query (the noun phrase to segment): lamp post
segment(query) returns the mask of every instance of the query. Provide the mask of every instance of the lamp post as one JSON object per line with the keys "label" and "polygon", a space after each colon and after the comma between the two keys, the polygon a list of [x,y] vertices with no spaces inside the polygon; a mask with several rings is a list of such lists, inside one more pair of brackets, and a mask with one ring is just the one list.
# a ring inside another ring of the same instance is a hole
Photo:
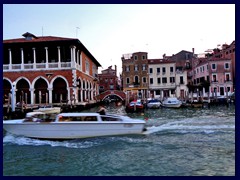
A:
{"label": "lamp post", "polygon": [[15,100],[15,88],[16,84],[15,80],[12,84],[12,95],[11,102],[12,112],[16,111],[15,110],[15,103],[16,105]]}

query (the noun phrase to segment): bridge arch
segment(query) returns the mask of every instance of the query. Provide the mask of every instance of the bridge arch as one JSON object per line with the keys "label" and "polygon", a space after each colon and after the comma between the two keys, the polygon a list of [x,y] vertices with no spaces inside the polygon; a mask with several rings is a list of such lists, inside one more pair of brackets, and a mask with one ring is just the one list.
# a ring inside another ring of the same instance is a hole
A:
{"label": "bridge arch", "polygon": [[123,101],[126,99],[126,94],[122,91],[112,90],[108,90],[100,94],[95,97],[97,99],[95,100],[102,101],[106,98],[106,97],[110,95],[114,95],[118,97]]}

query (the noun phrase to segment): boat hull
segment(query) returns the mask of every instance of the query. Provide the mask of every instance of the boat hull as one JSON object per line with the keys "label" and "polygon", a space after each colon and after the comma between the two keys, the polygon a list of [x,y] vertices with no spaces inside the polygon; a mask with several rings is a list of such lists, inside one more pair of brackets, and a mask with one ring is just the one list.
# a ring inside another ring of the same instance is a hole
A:
{"label": "boat hull", "polygon": [[170,108],[180,108],[181,106],[181,104],[164,104],[161,106],[165,107]]}
{"label": "boat hull", "polygon": [[85,123],[63,122],[57,122],[59,123],[51,122],[50,123],[44,122],[28,122],[22,124],[23,120],[10,120],[3,123],[3,128],[7,131],[13,134],[18,135],[24,136],[32,138],[47,139],[74,139],[92,137],[103,136],[116,135],[139,134],[143,131],[145,123],[138,122],[134,123],[122,122],[103,122],[99,123],[97,122]]}

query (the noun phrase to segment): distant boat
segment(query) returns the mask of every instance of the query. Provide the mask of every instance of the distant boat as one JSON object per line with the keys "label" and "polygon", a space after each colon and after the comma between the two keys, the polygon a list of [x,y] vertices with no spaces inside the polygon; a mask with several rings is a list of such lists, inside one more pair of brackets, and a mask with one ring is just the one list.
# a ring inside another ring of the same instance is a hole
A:
{"label": "distant boat", "polygon": [[61,109],[60,107],[53,107],[50,105],[45,105],[47,106],[42,106],[37,109],[36,109],[32,111],[37,112],[52,113],[56,113],[56,114],[60,113]]}
{"label": "distant boat", "polygon": [[182,104],[182,102],[175,97],[171,97],[170,99],[170,97],[166,99],[162,102],[162,106],[164,107],[173,108],[180,108]]}
{"label": "distant boat", "polygon": [[143,112],[144,110],[144,106],[141,101],[142,100],[135,100],[133,101],[132,101],[127,105],[125,110],[127,111],[125,112]]}
{"label": "distant boat", "polygon": [[121,116],[106,114],[108,115],[101,115],[98,113],[62,113],[55,116],[55,118],[50,118],[50,115],[54,114],[46,114],[42,112],[32,112],[27,114],[25,119],[11,120],[3,120],[3,128],[7,131],[13,134],[32,138],[47,139],[72,139],[93,137],[104,136],[119,135],[136,134],[140,134],[147,129],[145,129],[145,120],[140,120],[132,119],[126,116]]}
{"label": "distant boat", "polygon": [[150,99],[147,103],[147,107],[150,108],[160,108],[161,106],[161,102],[159,100],[155,99]]}

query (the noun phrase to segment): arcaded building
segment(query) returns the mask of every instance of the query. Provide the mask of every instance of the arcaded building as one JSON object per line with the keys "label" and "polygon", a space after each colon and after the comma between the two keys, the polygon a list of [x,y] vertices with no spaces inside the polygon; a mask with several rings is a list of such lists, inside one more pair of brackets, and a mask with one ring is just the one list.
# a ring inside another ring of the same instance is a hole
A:
{"label": "arcaded building", "polygon": [[98,83],[97,75],[98,69],[101,65],[88,50],[78,39],[61,37],[47,36],[40,36],[38,37],[28,32],[23,34],[23,38],[3,40],[3,93],[4,99],[12,99],[14,103],[23,101],[27,104],[57,104],[63,101],[70,103],[79,103],[94,100],[94,96],[98,94]]}

